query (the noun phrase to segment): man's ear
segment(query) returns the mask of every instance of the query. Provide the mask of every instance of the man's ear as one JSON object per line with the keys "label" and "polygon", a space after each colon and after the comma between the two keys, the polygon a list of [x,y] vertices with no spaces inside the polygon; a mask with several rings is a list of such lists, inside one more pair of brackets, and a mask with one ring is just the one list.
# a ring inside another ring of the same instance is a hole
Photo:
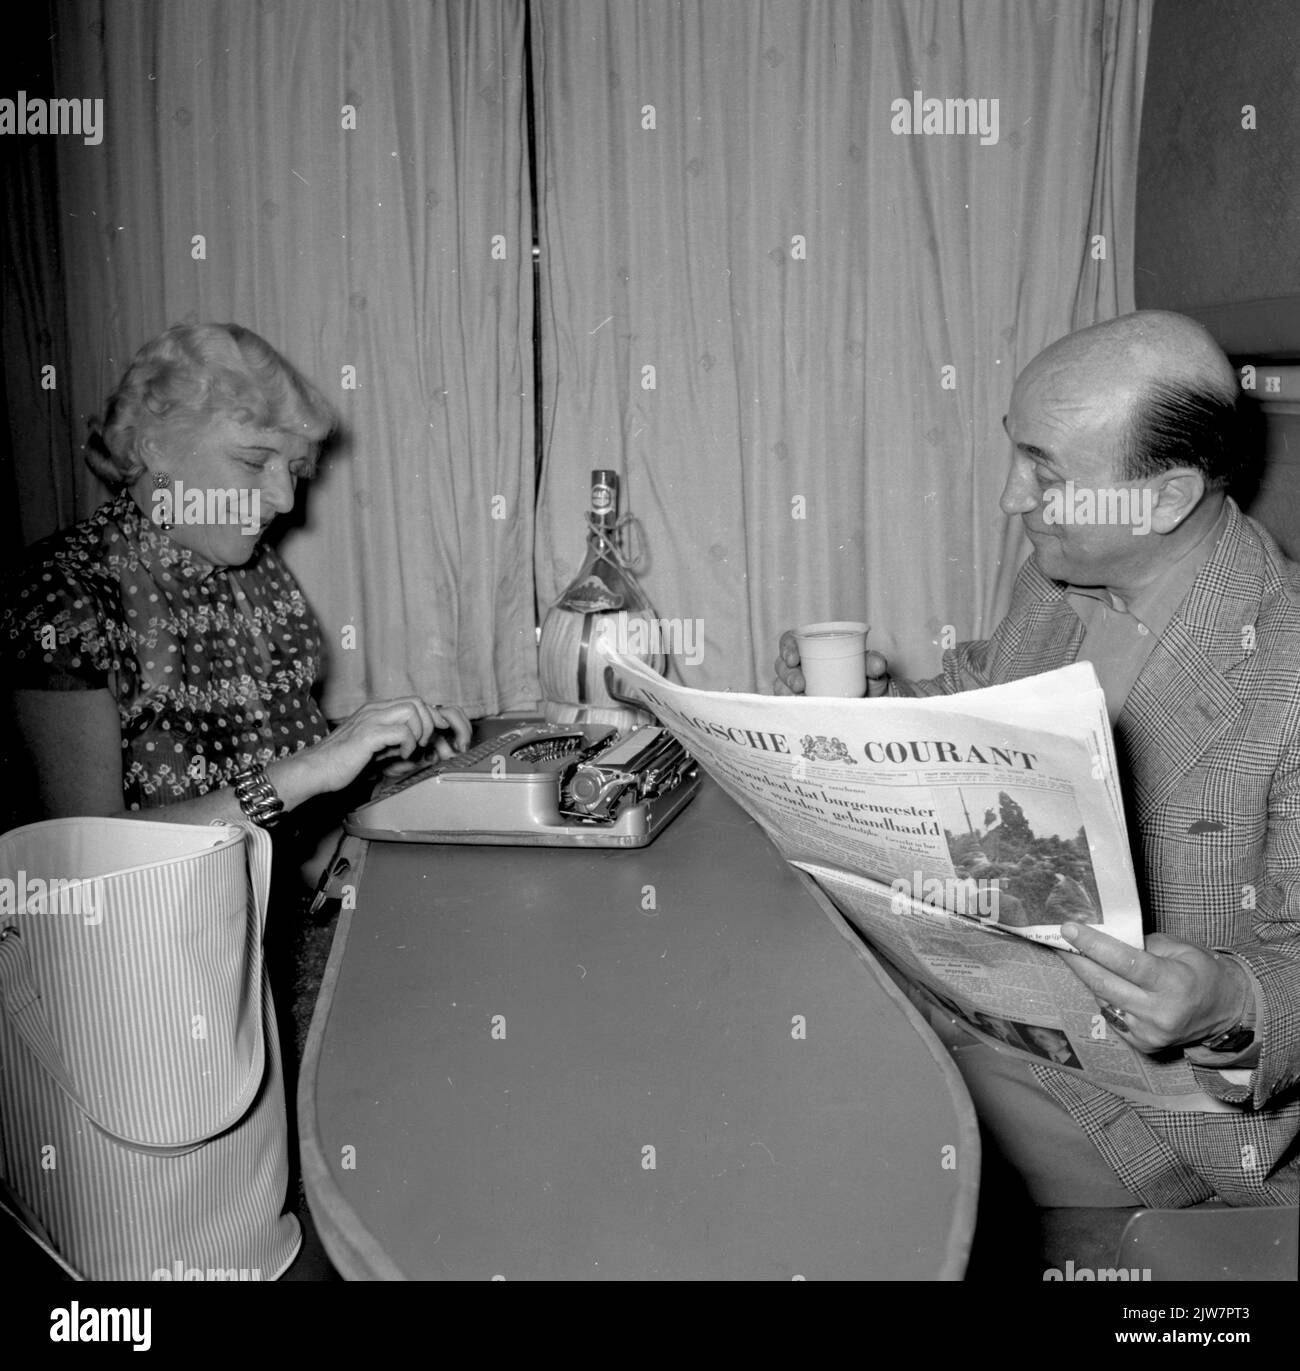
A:
{"label": "man's ear", "polygon": [[1149,485],[1152,497],[1150,520],[1151,530],[1158,533],[1168,533],[1179,527],[1199,505],[1206,494],[1207,487],[1204,475],[1193,468],[1172,468],[1157,475]]}

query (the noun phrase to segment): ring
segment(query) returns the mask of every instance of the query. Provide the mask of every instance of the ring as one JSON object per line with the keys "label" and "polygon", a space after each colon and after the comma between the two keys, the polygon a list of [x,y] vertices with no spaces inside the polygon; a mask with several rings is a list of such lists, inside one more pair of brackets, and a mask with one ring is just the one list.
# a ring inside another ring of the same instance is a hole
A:
{"label": "ring", "polygon": [[1120,1032],[1129,1032],[1129,1025],[1123,1010],[1104,1002],[1099,1002],[1100,1011],[1105,1021]]}

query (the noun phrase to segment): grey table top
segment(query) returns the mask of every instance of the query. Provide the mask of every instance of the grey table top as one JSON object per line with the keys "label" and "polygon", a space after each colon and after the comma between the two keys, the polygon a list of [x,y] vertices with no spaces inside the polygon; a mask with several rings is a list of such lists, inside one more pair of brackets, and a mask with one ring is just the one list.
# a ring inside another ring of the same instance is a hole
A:
{"label": "grey table top", "polygon": [[328,1252],[343,1274],[358,1279],[961,1279],[970,1242],[978,1184],[978,1138],[971,1105],[946,1053],[813,883],[782,860],[759,827],[710,782],[652,845],[635,851],[370,844],[362,848],[355,910],[343,910],[313,1022],[298,1097],[306,1192]]}

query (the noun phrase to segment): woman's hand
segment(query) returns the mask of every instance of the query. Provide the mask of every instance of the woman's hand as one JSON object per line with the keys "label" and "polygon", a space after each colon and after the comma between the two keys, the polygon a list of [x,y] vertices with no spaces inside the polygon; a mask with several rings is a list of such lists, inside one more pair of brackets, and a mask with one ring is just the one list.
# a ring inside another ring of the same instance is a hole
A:
{"label": "woman's hand", "polygon": [[288,809],[316,795],[340,790],[350,784],[373,760],[408,759],[427,745],[440,729],[453,732],[454,746],[445,739],[437,739],[438,755],[445,756],[467,745],[472,731],[466,715],[456,706],[431,707],[417,697],[403,697],[396,700],[369,702],[344,721],[325,739],[268,768],[268,774]]}
{"label": "woman's hand", "polygon": [[469,744],[472,734],[472,724],[464,712],[459,707],[451,705],[439,705],[430,710],[440,734],[449,731],[453,734],[452,740],[442,736],[435,736],[434,745],[439,757],[445,760],[456,753],[464,751]]}
{"label": "woman's hand", "polygon": [[[439,758],[444,760],[464,750],[469,743],[472,732],[472,725],[462,710],[456,706],[442,705],[430,709],[439,731],[434,737],[432,745]],[[417,756],[405,757],[395,748],[376,755],[378,760],[387,762],[382,771],[387,777],[399,777],[428,764],[428,759]],[[444,735],[447,730],[453,734],[451,740]]]}

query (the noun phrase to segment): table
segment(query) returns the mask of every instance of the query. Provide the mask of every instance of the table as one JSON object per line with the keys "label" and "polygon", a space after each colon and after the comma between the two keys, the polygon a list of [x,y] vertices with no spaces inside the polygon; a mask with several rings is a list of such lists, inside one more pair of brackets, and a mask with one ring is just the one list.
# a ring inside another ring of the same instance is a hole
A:
{"label": "table", "polygon": [[342,911],[308,1040],[299,1086],[299,1127],[306,1194],[327,1252],[348,1279],[961,1279],[971,1241],[978,1187],[979,1138],[969,1098],[944,1049],[815,884],[781,858],[757,824],[707,779],[693,802],[648,848],[619,851],[359,843],[355,862],[356,908]]}

